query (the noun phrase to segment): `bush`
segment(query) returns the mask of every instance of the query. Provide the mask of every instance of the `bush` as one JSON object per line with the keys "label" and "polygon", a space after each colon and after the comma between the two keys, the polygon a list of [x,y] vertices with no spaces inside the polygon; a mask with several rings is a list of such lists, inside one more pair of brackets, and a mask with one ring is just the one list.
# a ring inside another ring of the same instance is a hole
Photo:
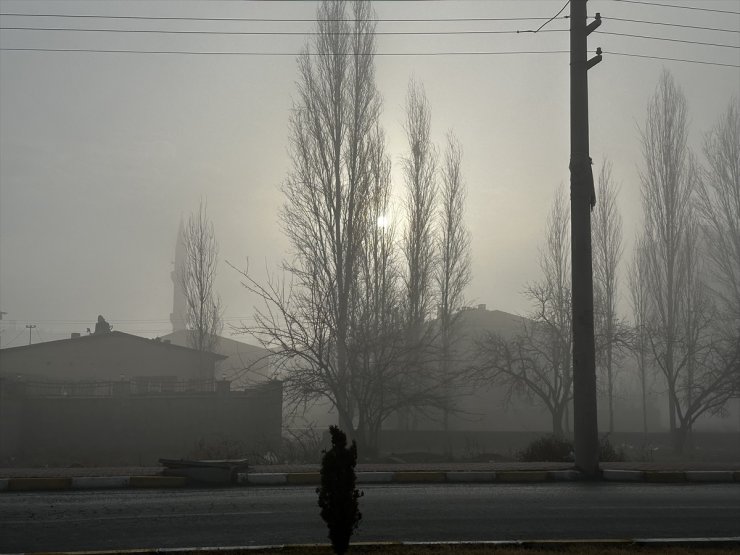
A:
{"label": "bush", "polygon": [[622,462],[626,460],[626,457],[623,449],[616,450],[612,445],[606,436],[600,441],[599,460],[602,462]]}
{"label": "bush", "polygon": [[[520,452],[518,457],[520,461],[527,462],[572,462],[574,459],[574,452],[573,443],[568,440],[550,435],[535,440],[528,445],[524,450]],[[622,462],[626,460],[623,450],[616,450],[609,441],[607,435],[600,440],[599,453],[599,462]]]}
{"label": "bush", "polygon": [[246,457],[246,449],[243,443],[225,437],[219,434],[216,434],[209,438],[200,438],[193,447],[187,454],[187,458],[198,460],[213,460],[236,459],[241,459]]}
{"label": "bush", "polygon": [[548,435],[537,439],[533,441],[522,451],[518,455],[519,460],[525,462],[573,462],[573,446],[570,441],[552,435]]}
{"label": "bush", "polygon": [[332,446],[330,450],[324,452],[321,467],[321,487],[316,490],[322,518],[326,523],[329,530],[329,536],[335,553],[341,555],[347,552],[351,535],[357,528],[362,517],[358,507],[358,500],[362,493],[355,488],[356,480],[355,469],[357,458],[357,451],[355,441],[348,449],[346,435],[336,426],[331,426],[329,430],[331,435]]}

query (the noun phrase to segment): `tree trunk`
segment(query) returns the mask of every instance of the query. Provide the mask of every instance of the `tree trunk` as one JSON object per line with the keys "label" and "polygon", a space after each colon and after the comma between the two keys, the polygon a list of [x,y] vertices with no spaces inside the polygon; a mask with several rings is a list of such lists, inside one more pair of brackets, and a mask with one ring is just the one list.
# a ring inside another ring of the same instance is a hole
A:
{"label": "tree trunk", "polygon": [[614,390],[613,377],[612,358],[611,331],[611,327],[609,324],[609,342],[607,345],[607,351],[606,353],[607,359],[606,363],[607,367],[607,376],[609,419],[609,432],[614,433]]}
{"label": "tree trunk", "polygon": [[558,438],[562,438],[566,435],[564,434],[563,421],[566,407],[553,408],[551,411],[552,421],[552,433],[554,437]]}
{"label": "tree trunk", "polygon": [[642,360],[640,363],[641,384],[642,404],[643,433],[646,434],[648,433],[647,413],[647,403],[646,380],[644,363]]}
{"label": "tree trunk", "polygon": [[682,423],[671,433],[673,445],[673,450],[676,455],[683,455],[687,446],[687,441],[690,435],[690,427]]}

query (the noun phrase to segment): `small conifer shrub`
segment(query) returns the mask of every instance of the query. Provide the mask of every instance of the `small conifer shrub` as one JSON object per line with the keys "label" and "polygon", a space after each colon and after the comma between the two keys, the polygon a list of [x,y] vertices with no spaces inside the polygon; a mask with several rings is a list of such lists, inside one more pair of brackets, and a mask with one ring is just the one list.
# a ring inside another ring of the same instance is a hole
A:
{"label": "small conifer shrub", "polygon": [[336,426],[330,426],[330,430],[332,446],[330,450],[324,450],[321,468],[321,487],[316,489],[318,496],[318,504],[321,509],[321,517],[326,523],[329,530],[329,536],[335,553],[339,555],[345,554],[349,546],[350,537],[357,528],[362,517],[358,504],[358,499],[364,494],[356,489],[356,480],[355,469],[357,458],[357,450],[355,442],[348,448],[346,435]]}

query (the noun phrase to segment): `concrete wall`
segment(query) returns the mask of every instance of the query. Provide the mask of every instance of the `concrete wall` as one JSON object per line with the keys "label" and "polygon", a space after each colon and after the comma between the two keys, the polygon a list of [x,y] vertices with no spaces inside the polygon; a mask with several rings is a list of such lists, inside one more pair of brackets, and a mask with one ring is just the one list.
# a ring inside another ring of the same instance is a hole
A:
{"label": "concrete wall", "polygon": [[141,376],[176,376],[181,379],[213,379],[214,359],[212,355],[204,355],[189,349],[122,333],[115,332],[99,336],[86,336],[74,339],[54,341],[27,346],[0,350],[0,369],[7,377],[19,374],[57,380],[119,380],[122,376],[129,379]]}
{"label": "concrete wall", "polygon": [[[59,398],[27,397],[16,401],[15,418],[0,419],[1,464],[24,465],[156,465],[159,458],[179,458],[193,456],[198,444],[218,445],[227,443],[246,457],[252,452],[264,452],[277,449],[280,443],[282,416],[282,386],[280,382],[273,382],[244,392],[129,396],[117,397]],[[10,400],[2,399],[3,406],[9,406]]]}

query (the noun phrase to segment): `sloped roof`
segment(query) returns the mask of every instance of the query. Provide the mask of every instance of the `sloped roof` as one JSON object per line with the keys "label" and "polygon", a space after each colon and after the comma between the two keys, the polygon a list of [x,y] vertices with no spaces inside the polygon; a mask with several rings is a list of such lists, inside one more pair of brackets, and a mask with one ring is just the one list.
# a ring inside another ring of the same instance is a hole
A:
{"label": "sloped roof", "polygon": [[[80,344],[85,344],[99,340],[103,338],[116,338],[125,341],[129,341],[133,343],[145,343],[151,346],[153,345],[168,349],[174,349],[187,351],[194,354],[200,352],[191,348],[167,342],[143,337],[118,331],[112,331],[108,333],[84,335],[79,337],[63,339],[1,349],[4,352],[17,351],[45,348],[56,345],[67,344],[75,341],[75,345]],[[217,353],[210,352],[201,353],[215,360],[222,360],[228,357]]]}
{"label": "sloped roof", "polygon": [[[213,351],[227,357],[237,355],[249,355],[258,358],[269,356],[272,353],[267,349],[220,335],[216,336],[218,340]],[[164,340],[170,340],[173,344],[182,345],[187,345],[188,339],[188,335],[193,332],[189,330],[178,330],[166,335],[160,337]]]}

